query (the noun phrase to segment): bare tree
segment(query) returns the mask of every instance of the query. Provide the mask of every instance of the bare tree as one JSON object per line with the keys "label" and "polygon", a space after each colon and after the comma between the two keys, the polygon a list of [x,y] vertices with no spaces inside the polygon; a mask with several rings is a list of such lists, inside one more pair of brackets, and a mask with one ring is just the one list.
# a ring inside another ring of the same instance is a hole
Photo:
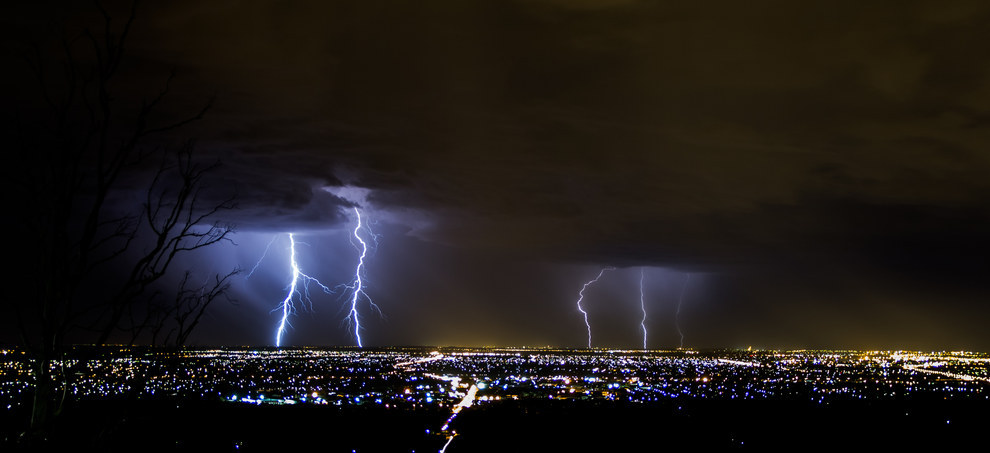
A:
{"label": "bare tree", "polygon": [[[199,165],[191,140],[171,151],[167,137],[181,127],[202,118],[211,106],[212,100],[190,115],[170,120],[157,119],[173,78],[171,74],[157,94],[133,106],[122,105],[113,93],[124,54],[124,45],[135,19],[136,4],[132,6],[125,20],[119,23],[97,4],[101,20],[100,27],[83,27],[76,36],[63,36],[54,46],[35,45],[27,59],[40,91],[41,103],[17,125],[17,151],[31,162],[15,179],[25,195],[20,233],[31,246],[22,258],[28,267],[21,280],[27,289],[13,305],[20,338],[33,360],[35,391],[30,428],[39,433],[64,406],[71,372],[55,366],[66,354],[73,340],[101,345],[113,340],[122,332],[130,332],[132,341],[149,332],[152,340],[167,323],[174,326],[168,337],[178,345],[184,344],[211,302],[224,296],[233,273],[212,276],[213,283],[190,289],[188,271],[182,279],[173,306],[165,312],[153,299],[178,256],[230,240],[231,226],[213,220],[219,212],[235,207],[232,198],[218,199],[204,196],[203,179],[217,164]],[[129,207],[118,200],[133,196],[141,175],[147,175],[143,201]]]}
{"label": "bare tree", "polygon": [[[189,337],[210,305],[216,300],[222,298],[229,299],[227,291],[230,286],[230,279],[239,273],[241,269],[235,269],[225,275],[215,274],[210,280],[196,287],[189,287],[190,272],[185,272],[170,303],[153,304],[149,308],[144,322],[134,324],[142,329],[147,328],[151,331],[151,344],[179,348],[186,344]],[[135,331],[132,337],[132,341],[140,335],[140,331]]]}

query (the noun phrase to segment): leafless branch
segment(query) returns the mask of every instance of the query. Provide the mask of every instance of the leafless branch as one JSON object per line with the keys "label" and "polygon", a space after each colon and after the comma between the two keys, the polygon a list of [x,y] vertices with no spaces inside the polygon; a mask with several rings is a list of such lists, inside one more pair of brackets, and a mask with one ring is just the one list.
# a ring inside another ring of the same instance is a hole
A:
{"label": "leafless branch", "polygon": [[[202,190],[205,178],[218,164],[201,164],[196,158],[192,140],[171,151],[169,147],[148,144],[154,136],[164,136],[202,118],[213,105],[213,98],[191,115],[165,121],[154,116],[169,95],[175,73],[169,75],[155,96],[138,105],[135,115],[123,122],[111,81],[118,77],[126,42],[136,18],[137,2],[133,3],[123,22],[115,22],[109,11],[96,3],[103,22],[73,37],[63,36],[50,46],[32,45],[27,56],[28,66],[39,87],[39,106],[45,110],[36,121],[23,121],[31,134],[19,135],[20,154],[36,160],[19,180],[38,200],[22,221],[34,248],[28,259],[36,303],[15,304],[16,327],[26,349],[33,354],[37,387],[31,425],[44,424],[61,406],[57,396],[59,382],[64,396],[73,367],[53,371],[52,364],[65,354],[67,338],[74,333],[92,333],[92,342],[103,345],[114,335],[129,331],[132,343],[148,332],[154,342],[165,332],[165,341],[184,345],[211,303],[226,296],[236,269],[195,286],[188,271],[182,279],[174,299],[159,297],[161,286],[178,257],[215,244],[229,242],[233,227],[215,220],[222,211],[235,207],[233,198],[207,202]],[[117,210],[113,203],[130,171],[145,168],[144,164],[159,155],[164,156],[144,195],[144,201],[135,211]],[[86,292],[95,285],[95,276],[110,269],[124,274],[98,290],[109,292],[107,297],[90,297]]]}

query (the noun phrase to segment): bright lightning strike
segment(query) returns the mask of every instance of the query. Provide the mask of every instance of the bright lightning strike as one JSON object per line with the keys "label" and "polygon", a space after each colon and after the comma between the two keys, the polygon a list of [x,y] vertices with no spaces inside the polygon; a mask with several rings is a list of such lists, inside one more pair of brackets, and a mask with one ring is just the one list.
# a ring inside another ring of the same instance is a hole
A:
{"label": "bright lightning strike", "polygon": [[647,329],[645,324],[647,316],[645,305],[644,286],[644,270],[645,269],[641,268],[640,277],[640,302],[642,314],[641,323],[640,323],[643,336],[643,350],[647,349]]}
{"label": "bright lightning strike", "polygon": [[[352,283],[346,287],[353,291],[350,310],[346,320],[353,325],[354,330],[354,334],[358,347],[363,347],[362,339],[360,333],[361,328],[359,314],[357,307],[362,295],[373,309],[381,313],[381,310],[365,292],[362,277],[364,262],[368,249],[368,245],[359,233],[362,231],[362,221],[360,212],[356,206],[354,209],[357,219],[357,223],[353,232],[354,237],[360,245],[354,244],[360,253],[358,264],[355,271],[355,277]],[[371,236],[377,244],[377,237],[371,232]]]}
{"label": "bright lightning strike", "polygon": [[675,326],[680,337],[680,348],[683,348],[684,339],[684,335],[680,327],[680,312],[684,297],[691,275],[689,272],[686,276],[678,302],[677,309],[675,315]]}
{"label": "bright lightning strike", "polygon": [[576,303],[578,309],[583,315],[585,324],[586,324],[588,336],[588,348],[592,348],[592,334],[588,314],[583,308],[581,304],[584,297],[584,291],[592,284],[596,282],[601,278],[605,271],[612,270],[615,268],[605,267],[600,272],[597,277],[585,283],[579,293],[579,297]]}
{"label": "bright lightning strike", "polygon": [[[310,282],[315,282],[325,292],[329,294],[333,291],[323,284],[317,279],[302,272],[296,260],[296,255],[294,235],[289,232],[290,248],[290,266],[292,273],[292,277],[285,297],[276,310],[281,310],[282,315],[276,335],[276,346],[281,348],[282,337],[288,325],[288,316],[295,311],[294,301],[298,298],[300,302],[307,303],[312,306],[309,293],[308,286]],[[302,279],[301,291],[299,282],[300,278]]]}

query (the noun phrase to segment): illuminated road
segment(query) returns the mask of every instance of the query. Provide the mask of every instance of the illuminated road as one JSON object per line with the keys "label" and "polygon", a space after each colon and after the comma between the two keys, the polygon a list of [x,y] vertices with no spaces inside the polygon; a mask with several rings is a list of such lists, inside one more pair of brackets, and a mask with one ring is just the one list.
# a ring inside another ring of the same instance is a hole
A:
{"label": "illuminated road", "polygon": [[717,359],[719,362],[729,364],[751,367],[758,367],[762,365],[757,362],[752,362],[740,361],[728,359]]}
{"label": "illuminated road", "polygon": [[440,431],[447,433],[448,439],[445,445],[439,452],[443,453],[447,447],[457,435],[456,431],[449,430],[449,425],[464,408],[470,407],[473,403],[479,389],[477,385],[472,384],[470,388],[466,394],[458,404],[453,407],[451,416],[446,421]]}
{"label": "illuminated road", "polygon": [[452,441],[456,435],[456,434],[450,436],[447,441],[444,445],[439,451],[439,453],[444,453],[446,449]]}
{"label": "illuminated road", "polygon": [[[462,410],[473,405],[479,390],[485,387],[484,383],[478,384],[471,384],[468,390],[457,404],[452,409],[452,413],[442,426],[441,431],[447,436],[447,440],[443,447],[438,451],[444,453],[453,440],[458,435],[456,431],[450,430],[450,424]],[[448,358],[438,351],[432,351],[428,357],[396,363],[395,368],[401,368],[405,371],[409,371],[412,366],[445,359]],[[459,389],[461,386],[461,378],[457,376],[450,376],[431,373],[423,373],[424,377],[435,379],[450,383],[451,387],[451,396],[455,396],[460,395]]]}
{"label": "illuminated road", "polygon": [[437,351],[432,351],[430,356],[425,358],[409,361],[397,363],[396,362],[395,367],[407,367],[413,365],[425,363],[443,359],[445,356]]}
{"label": "illuminated road", "polygon": [[924,365],[904,365],[904,368],[909,370],[916,371],[958,379],[968,381],[980,380],[981,381],[990,382],[990,378],[980,377],[961,374],[929,369]]}

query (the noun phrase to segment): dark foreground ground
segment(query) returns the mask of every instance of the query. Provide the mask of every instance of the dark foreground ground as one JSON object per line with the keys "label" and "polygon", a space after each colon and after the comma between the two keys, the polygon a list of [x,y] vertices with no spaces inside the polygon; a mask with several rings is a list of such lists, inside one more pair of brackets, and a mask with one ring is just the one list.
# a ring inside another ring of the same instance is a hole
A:
{"label": "dark foreground ground", "polygon": [[[982,441],[990,424],[990,401],[948,401],[939,399],[926,401],[855,401],[826,404],[786,401],[746,401],[676,400],[653,405],[567,401],[512,402],[468,408],[452,424],[458,433],[447,452],[564,451],[668,451],[672,448],[713,450],[745,449],[753,451],[864,447],[889,449],[901,447],[942,449],[986,444]],[[437,452],[446,440],[438,431],[450,412],[435,410],[404,412],[369,407],[253,406],[215,402],[154,401],[150,402],[87,402],[76,407],[62,417],[43,449],[54,451],[306,451],[354,452],[397,451]],[[15,440],[18,422],[8,413],[4,418],[2,451],[27,449]]]}

